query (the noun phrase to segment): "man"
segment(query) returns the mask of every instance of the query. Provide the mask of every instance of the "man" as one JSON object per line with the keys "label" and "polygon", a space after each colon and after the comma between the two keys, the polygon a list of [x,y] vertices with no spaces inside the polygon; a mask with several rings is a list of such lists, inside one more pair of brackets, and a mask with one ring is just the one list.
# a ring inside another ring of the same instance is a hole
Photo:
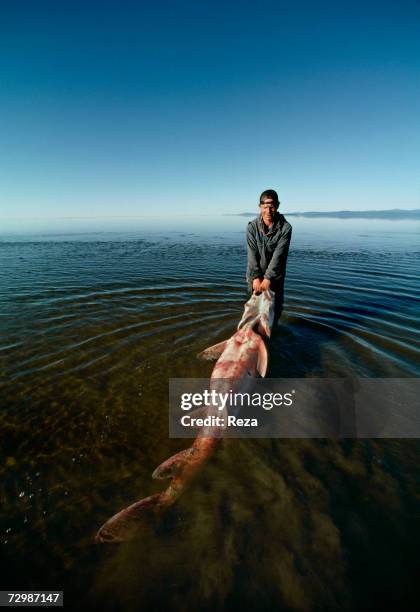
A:
{"label": "man", "polygon": [[279,203],[277,192],[269,188],[261,194],[259,203],[260,215],[255,219],[247,224],[247,246],[248,258],[247,273],[248,293],[260,292],[270,288],[275,294],[275,320],[279,319],[283,309],[284,283],[287,257],[291,238],[292,228],[283,215],[278,213]]}

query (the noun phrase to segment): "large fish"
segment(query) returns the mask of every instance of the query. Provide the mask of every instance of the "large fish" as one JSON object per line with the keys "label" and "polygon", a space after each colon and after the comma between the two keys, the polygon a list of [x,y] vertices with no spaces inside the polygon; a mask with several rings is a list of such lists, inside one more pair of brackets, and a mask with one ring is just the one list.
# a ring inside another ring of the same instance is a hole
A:
{"label": "large fish", "polygon": [[[243,315],[233,336],[227,340],[204,350],[198,357],[217,361],[212,372],[209,387],[221,393],[234,392],[245,392],[255,376],[265,376],[268,364],[267,350],[264,338],[270,337],[274,319],[274,293],[270,290],[266,290],[262,293],[252,295],[245,305]],[[101,543],[117,543],[130,540],[144,527],[175,502],[203,464],[211,455],[223,436],[223,427],[201,427],[193,445],[171,457],[160,465],[153,473],[153,478],[161,479],[170,478],[170,484],[163,492],[147,497],[120,511],[106,522],[97,532],[95,540]],[[207,416],[220,413],[219,406],[209,405],[200,416]],[[222,414],[226,415],[226,407]]]}

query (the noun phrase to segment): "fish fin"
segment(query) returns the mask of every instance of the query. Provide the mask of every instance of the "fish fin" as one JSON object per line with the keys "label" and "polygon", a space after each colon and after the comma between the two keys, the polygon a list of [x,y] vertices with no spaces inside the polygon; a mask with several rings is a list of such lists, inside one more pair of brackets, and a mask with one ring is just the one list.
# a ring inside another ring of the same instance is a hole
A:
{"label": "fish fin", "polygon": [[155,469],[151,477],[155,479],[160,479],[173,478],[179,470],[184,464],[186,460],[191,453],[192,449],[191,448],[187,448],[174,455],[166,460]]}
{"label": "fish fin", "polygon": [[267,348],[263,339],[260,337],[259,348],[257,367],[257,370],[261,377],[265,377],[267,371],[268,365],[268,355]]}
{"label": "fish fin", "polygon": [[228,340],[224,341],[209,347],[197,355],[197,358],[205,360],[215,360],[219,358],[225,349],[227,344]]}

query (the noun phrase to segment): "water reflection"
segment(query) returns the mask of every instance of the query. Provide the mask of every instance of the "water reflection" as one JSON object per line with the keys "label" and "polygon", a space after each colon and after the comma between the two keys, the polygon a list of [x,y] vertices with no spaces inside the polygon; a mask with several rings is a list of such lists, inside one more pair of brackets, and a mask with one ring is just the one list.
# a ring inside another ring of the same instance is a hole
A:
{"label": "water reflection", "polygon": [[[87,600],[103,609],[189,609],[195,606],[205,609],[340,609],[386,605],[388,600],[403,602],[414,598],[414,565],[417,553],[414,543],[416,448],[415,441],[229,440],[210,462],[199,479],[157,529],[144,534],[137,543],[109,551],[91,545],[96,528],[121,507],[162,488],[149,477],[156,466],[186,443],[167,439],[167,382],[169,377],[208,377],[212,366],[194,359],[198,351],[231,335],[245,302],[243,220],[233,219],[203,231],[191,228],[106,235],[16,237],[0,242],[1,390],[2,478],[1,543],[4,558],[3,581],[7,588],[64,588],[67,605]],[[356,232],[353,222],[340,221],[341,234],[306,220],[293,237],[286,284],[286,301],[282,324],[271,344],[270,377],[344,376],[397,377],[419,376],[418,236],[415,222],[403,234],[365,225]]]}

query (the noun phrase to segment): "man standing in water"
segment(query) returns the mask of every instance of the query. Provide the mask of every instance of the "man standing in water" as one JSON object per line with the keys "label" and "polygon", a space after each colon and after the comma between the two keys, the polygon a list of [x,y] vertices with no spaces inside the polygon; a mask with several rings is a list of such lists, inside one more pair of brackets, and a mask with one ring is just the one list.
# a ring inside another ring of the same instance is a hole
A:
{"label": "man standing in water", "polygon": [[248,293],[260,292],[270,288],[275,294],[275,320],[279,319],[282,313],[284,294],[284,283],[287,259],[291,237],[292,227],[278,210],[280,204],[276,191],[269,189],[261,194],[259,203],[260,215],[255,219],[247,224],[247,246],[248,258],[247,273]]}

